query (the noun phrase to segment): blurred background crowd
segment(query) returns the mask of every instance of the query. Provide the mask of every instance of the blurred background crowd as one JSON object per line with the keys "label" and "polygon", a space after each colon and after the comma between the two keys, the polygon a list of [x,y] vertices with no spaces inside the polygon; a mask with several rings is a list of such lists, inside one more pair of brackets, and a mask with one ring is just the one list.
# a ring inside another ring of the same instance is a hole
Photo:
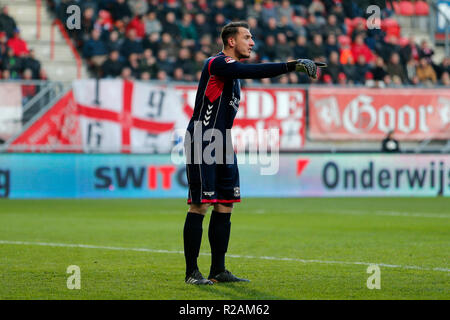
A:
{"label": "blurred background crowd", "polygon": [[[358,85],[382,87],[392,87],[406,85],[424,86],[433,85],[450,86],[450,58],[446,57],[437,63],[433,61],[434,50],[425,39],[419,43],[411,36],[402,38],[399,25],[393,17],[393,1],[361,1],[333,0],[258,0],[252,1],[232,0],[164,0],[47,0],[50,8],[61,20],[67,19],[67,8],[74,4],[81,6],[81,30],[68,30],[82,56],[87,61],[92,77],[150,80],[195,81],[199,79],[204,60],[222,49],[220,34],[221,28],[230,21],[244,20],[249,23],[255,44],[252,56],[246,63],[273,62],[304,58],[327,62],[328,66],[314,82],[327,84]],[[46,79],[45,75],[34,55],[21,38],[13,18],[8,15],[7,8],[3,8],[0,17],[0,66],[2,79]],[[276,78],[257,80],[245,80],[246,83],[257,82],[270,84],[309,83],[309,79],[301,74],[291,73]],[[377,4],[382,10],[380,28],[368,28],[366,9],[369,4]]]}

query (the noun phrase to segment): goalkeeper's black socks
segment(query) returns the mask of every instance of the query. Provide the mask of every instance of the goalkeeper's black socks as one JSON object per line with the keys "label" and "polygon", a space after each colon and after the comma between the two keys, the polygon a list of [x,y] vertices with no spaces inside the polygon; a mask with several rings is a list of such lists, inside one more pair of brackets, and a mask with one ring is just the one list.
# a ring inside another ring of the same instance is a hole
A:
{"label": "goalkeeper's black socks", "polygon": [[202,237],[202,224],[204,217],[204,215],[196,213],[188,212],[186,218],[183,233],[184,246],[184,250],[186,265],[186,276],[190,276],[194,270],[198,270],[197,259],[199,255]]}
{"label": "goalkeeper's black socks", "polygon": [[209,227],[208,234],[210,244],[211,248],[211,263],[210,276],[213,276],[221,272],[225,271],[225,254],[227,251],[230,235],[231,223],[230,221],[231,213],[223,213],[212,211]]}

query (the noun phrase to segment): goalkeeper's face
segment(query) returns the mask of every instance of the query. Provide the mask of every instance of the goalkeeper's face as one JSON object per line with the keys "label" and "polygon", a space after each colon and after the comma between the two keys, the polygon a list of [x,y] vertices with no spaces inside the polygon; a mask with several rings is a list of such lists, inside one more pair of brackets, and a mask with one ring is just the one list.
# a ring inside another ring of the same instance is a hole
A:
{"label": "goalkeeper's face", "polygon": [[235,46],[234,48],[236,57],[240,59],[246,59],[250,58],[250,53],[251,55],[252,48],[255,44],[252,38],[252,36],[249,30],[245,28],[241,27],[240,27],[235,39]]}

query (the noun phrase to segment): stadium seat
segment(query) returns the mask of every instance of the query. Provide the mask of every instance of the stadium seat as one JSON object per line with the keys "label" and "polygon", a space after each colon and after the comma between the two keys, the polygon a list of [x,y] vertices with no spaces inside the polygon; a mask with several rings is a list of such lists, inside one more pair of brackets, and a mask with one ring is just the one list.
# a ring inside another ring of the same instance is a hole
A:
{"label": "stadium seat", "polygon": [[427,2],[420,0],[416,2],[415,3],[415,15],[420,16],[428,16],[429,14],[429,6]]}
{"label": "stadium seat", "polygon": [[407,16],[413,16],[415,12],[413,3],[409,1],[403,0],[405,1],[400,1],[399,6],[400,15]]}
{"label": "stadium seat", "polygon": [[387,19],[382,20],[382,25],[381,23],[382,30],[386,32],[387,35],[394,35],[397,37],[401,36],[400,35],[400,26],[398,22],[394,19],[390,18],[385,18]]}

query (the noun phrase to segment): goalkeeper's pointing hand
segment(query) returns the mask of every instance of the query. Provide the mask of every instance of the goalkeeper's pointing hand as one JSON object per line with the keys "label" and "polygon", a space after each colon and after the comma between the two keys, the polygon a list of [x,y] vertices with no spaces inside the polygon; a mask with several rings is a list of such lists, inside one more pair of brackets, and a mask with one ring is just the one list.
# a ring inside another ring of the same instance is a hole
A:
{"label": "goalkeeper's pointing hand", "polygon": [[319,62],[315,62],[311,60],[307,59],[297,59],[299,60],[289,61],[288,63],[289,69],[293,71],[295,65],[295,71],[299,72],[303,72],[307,74],[310,78],[315,79],[317,78],[317,67],[319,67],[323,68],[327,66],[326,63]]}

